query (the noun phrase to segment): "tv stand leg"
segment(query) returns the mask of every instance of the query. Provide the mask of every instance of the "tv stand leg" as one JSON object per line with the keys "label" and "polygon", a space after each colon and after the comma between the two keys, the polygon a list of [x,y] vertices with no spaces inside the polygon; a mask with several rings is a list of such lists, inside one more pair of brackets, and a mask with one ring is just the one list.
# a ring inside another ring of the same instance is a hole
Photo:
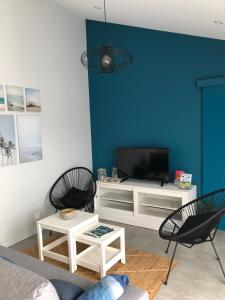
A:
{"label": "tv stand leg", "polygon": [[164,185],[164,182],[162,180],[161,182],[161,187],[165,186]]}

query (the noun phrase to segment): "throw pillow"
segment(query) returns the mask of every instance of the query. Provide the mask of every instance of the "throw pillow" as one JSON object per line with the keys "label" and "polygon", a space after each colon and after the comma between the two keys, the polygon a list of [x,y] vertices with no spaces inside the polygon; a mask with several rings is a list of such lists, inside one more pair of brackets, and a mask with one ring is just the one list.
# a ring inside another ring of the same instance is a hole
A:
{"label": "throw pillow", "polygon": [[61,200],[65,207],[78,209],[83,208],[84,204],[89,196],[90,196],[90,192],[88,191],[83,191],[78,189],[74,187],[69,190],[69,191]]}
{"label": "throw pillow", "polygon": [[123,275],[115,274],[111,274],[113,275],[109,275],[111,276],[117,280],[121,285],[123,288],[124,288],[129,285],[129,279],[128,275]]}
{"label": "throw pillow", "polygon": [[92,287],[83,293],[78,299],[79,300],[116,300],[120,298],[124,292],[124,290],[120,283],[113,277],[111,276],[105,276],[102,280],[97,283]]}
{"label": "throw pillow", "polygon": [[200,225],[204,222],[206,221],[214,215],[214,213],[204,213],[206,214],[201,214],[190,216],[188,216],[188,217],[182,226],[179,230],[178,233],[181,234],[193,229]]}
{"label": "throw pillow", "polygon": [[61,300],[73,300],[78,298],[84,291],[83,289],[69,282],[57,279],[51,279],[50,281],[53,285],[55,288],[60,299]]}

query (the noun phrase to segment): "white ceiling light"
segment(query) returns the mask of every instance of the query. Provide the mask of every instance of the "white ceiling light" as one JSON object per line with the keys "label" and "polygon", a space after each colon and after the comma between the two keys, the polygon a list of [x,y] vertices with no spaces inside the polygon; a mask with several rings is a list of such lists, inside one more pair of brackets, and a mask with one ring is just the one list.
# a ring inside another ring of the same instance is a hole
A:
{"label": "white ceiling light", "polygon": [[[127,49],[120,47],[116,47],[112,45],[107,41],[103,41],[102,45],[93,48],[89,48],[82,53],[81,58],[81,62],[83,66],[90,70],[101,73],[105,73],[108,74],[121,71],[133,62],[133,58],[131,54]],[[107,24],[106,5],[106,0],[104,0],[104,16],[105,26]],[[106,26],[105,29],[105,36],[106,34]]]}

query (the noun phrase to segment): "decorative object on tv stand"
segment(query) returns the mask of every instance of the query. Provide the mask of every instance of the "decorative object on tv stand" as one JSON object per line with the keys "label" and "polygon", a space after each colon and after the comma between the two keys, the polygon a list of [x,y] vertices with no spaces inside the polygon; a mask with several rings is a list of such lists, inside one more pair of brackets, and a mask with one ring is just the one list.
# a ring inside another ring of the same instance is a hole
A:
{"label": "decorative object on tv stand", "polygon": [[[100,46],[89,48],[82,53],[81,58],[81,62],[85,68],[98,72],[103,73],[110,73],[119,72],[129,65],[133,63],[133,58],[131,54],[128,49],[122,47],[114,46],[107,42],[103,42]],[[106,6],[106,0],[104,0],[104,9],[105,29],[107,25]]]}
{"label": "decorative object on tv stand", "polygon": [[184,189],[190,189],[192,180],[192,174],[183,173],[181,176],[179,184],[179,188]]}
{"label": "decorative object on tv stand", "polygon": [[113,167],[112,170],[112,181],[117,181],[118,179],[118,171],[117,167]]}
{"label": "decorative object on tv stand", "polygon": [[181,179],[182,174],[183,174],[186,172],[182,170],[176,170],[175,173],[175,183],[178,187]]}
{"label": "decorative object on tv stand", "polygon": [[16,164],[17,160],[16,149],[15,126],[14,117],[13,115],[0,115],[0,163],[0,167],[12,165]]}
{"label": "decorative object on tv stand", "polygon": [[107,180],[107,174],[106,169],[102,168],[99,168],[98,171],[98,180],[102,182],[106,182]]}

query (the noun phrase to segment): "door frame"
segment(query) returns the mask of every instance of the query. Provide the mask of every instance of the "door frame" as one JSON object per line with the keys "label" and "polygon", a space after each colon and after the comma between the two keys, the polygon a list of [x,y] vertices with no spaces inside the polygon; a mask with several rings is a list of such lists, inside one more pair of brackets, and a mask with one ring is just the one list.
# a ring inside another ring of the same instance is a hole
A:
{"label": "door frame", "polygon": [[217,76],[219,77],[206,78],[202,79],[198,79],[196,82],[196,86],[201,89],[201,112],[200,119],[201,117],[201,168],[200,172],[201,176],[201,185],[200,190],[201,196],[203,193],[203,182],[204,178],[203,163],[203,140],[203,100],[204,102],[203,95],[203,88],[212,86],[216,86],[225,85],[225,76]]}

